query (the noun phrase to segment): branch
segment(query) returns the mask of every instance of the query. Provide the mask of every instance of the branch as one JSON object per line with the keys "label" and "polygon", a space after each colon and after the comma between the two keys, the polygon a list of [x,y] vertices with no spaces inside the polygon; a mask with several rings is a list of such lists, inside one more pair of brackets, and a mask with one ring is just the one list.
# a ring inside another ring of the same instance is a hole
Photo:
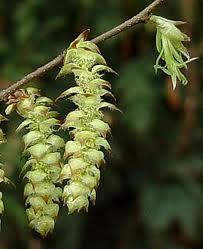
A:
{"label": "branch", "polygon": [[[97,44],[110,38],[132,27],[137,24],[146,22],[149,20],[152,10],[164,0],[156,0],[153,2],[147,7],[135,16],[119,25],[116,27],[106,32],[91,40],[93,43]],[[48,71],[53,68],[59,65],[63,62],[65,51],[63,53],[59,55],[51,61],[48,63],[40,67],[31,73],[27,75],[20,80],[13,84],[7,88],[0,91],[0,101],[4,100],[5,101],[6,101],[8,96],[17,89],[23,85],[43,75]]]}

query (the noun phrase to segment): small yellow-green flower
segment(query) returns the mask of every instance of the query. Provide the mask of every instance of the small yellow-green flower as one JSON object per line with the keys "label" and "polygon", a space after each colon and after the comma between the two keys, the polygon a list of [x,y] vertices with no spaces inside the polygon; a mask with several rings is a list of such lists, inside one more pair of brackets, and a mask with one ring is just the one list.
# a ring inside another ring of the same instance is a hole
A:
{"label": "small yellow-green flower", "polygon": [[[166,74],[171,76],[173,87],[175,89],[178,80],[185,85],[188,81],[184,74],[180,70],[184,68],[188,68],[186,64],[197,58],[190,58],[187,48],[182,43],[191,39],[179,29],[176,25],[184,24],[184,22],[168,20],[168,19],[158,16],[152,15],[150,19],[156,26],[157,31],[156,36],[156,46],[159,53],[156,63],[154,67],[156,71],[159,69],[163,70]],[[161,59],[166,63],[163,65],[159,64]]]}

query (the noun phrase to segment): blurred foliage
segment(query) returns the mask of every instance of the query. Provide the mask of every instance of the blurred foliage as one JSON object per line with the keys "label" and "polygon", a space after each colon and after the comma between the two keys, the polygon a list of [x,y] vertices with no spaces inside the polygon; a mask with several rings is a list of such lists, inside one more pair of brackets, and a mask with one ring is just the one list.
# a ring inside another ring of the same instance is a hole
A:
{"label": "blurred foliage", "polygon": [[[189,83],[186,87],[180,86],[173,93],[170,80],[161,73],[154,75],[153,66],[157,55],[155,47],[155,33],[147,26],[139,25],[101,44],[100,47],[110,66],[119,72],[119,77],[110,77],[118,106],[122,109],[123,114],[106,113],[106,118],[112,126],[112,134],[111,141],[113,152],[107,156],[107,165],[103,172],[95,207],[91,207],[88,213],[68,215],[65,206],[62,210],[54,233],[44,241],[28,229],[23,203],[23,179],[18,176],[25,159],[20,155],[23,148],[20,136],[15,134],[15,129],[20,122],[20,118],[13,114],[9,122],[1,125],[8,137],[8,145],[1,145],[1,152],[3,159],[7,164],[7,174],[17,187],[5,186],[3,190],[6,210],[2,222],[0,237],[0,249],[11,249],[15,248],[26,249],[135,249],[193,249],[203,248],[202,230],[203,226],[203,99],[203,91],[201,83],[203,78],[203,67],[202,4],[202,0],[170,0],[162,4],[154,13],[171,19],[188,21],[183,30],[193,37],[190,47],[193,56],[199,56],[199,60],[190,65],[188,73]],[[105,0],[101,1],[87,0],[62,0],[57,2],[53,0],[0,0],[0,79],[1,89],[5,87],[56,56],[84,29],[91,28],[92,38],[137,13],[151,2],[150,0]],[[44,93],[54,98],[71,84],[71,80],[54,80],[59,68],[57,68],[31,84],[40,87]],[[69,101],[60,100],[55,106],[63,115],[73,108]],[[5,107],[1,102],[1,114]]]}

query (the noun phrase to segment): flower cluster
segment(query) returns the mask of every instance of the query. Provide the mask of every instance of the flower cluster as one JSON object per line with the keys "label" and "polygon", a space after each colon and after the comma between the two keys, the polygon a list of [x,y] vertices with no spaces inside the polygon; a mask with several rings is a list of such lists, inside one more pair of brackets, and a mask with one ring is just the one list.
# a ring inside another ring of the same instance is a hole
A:
{"label": "flower cluster", "polygon": [[[5,173],[3,169],[2,170],[3,165],[4,164],[0,163],[0,184],[3,183],[7,183],[10,181],[5,177]],[[4,210],[4,206],[2,198],[2,193],[0,190],[0,217],[3,214]],[[4,133],[3,132],[1,128],[0,131],[0,144],[5,143],[6,141]],[[2,121],[6,121],[7,120],[4,116],[0,115],[0,124]],[[0,221],[1,223],[1,219]]]}
{"label": "flower cluster", "polygon": [[52,100],[48,98],[40,96],[39,90],[34,88],[28,88],[25,90],[19,90],[10,96],[6,113],[9,113],[15,108],[19,115],[25,119],[16,130],[19,131],[24,128],[26,128],[27,132],[23,137],[25,148],[24,153],[29,157],[22,170],[26,172],[25,176],[27,182],[24,188],[24,195],[26,199],[27,213],[29,224],[29,226],[35,230],[43,236],[45,236],[53,230],[59,210],[59,201],[63,190],[55,185],[58,183],[61,170],[61,159],[60,148],[64,148],[64,140],[53,133],[54,129],[59,123],[57,116],[57,112],[51,110],[50,107]]}
{"label": "flower cluster", "polygon": [[57,76],[63,76],[73,72],[77,86],[69,88],[58,97],[69,97],[78,108],[67,115],[63,124],[62,128],[70,130],[70,134],[73,138],[73,141],[68,141],[65,146],[64,159],[68,161],[63,167],[61,174],[61,179],[68,181],[64,188],[62,197],[65,204],[67,205],[69,213],[78,212],[83,209],[88,210],[89,202],[90,200],[94,204],[96,197],[96,189],[98,186],[100,178],[100,172],[99,167],[105,162],[103,150],[101,149],[110,150],[110,146],[106,138],[107,133],[110,132],[110,128],[108,124],[102,120],[104,115],[100,109],[106,107],[112,109],[118,109],[112,104],[104,101],[104,96],[107,95],[113,97],[112,93],[109,91],[111,87],[110,83],[102,78],[105,71],[115,73],[112,69],[107,66],[105,60],[100,53],[99,48],[93,43],[86,40],[88,31],[84,31],[77,39],[72,42],[67,50],[63,67]]}
{"label": "flower cluster", "polygon": [[[159,16],[151,15],[150,21],[155,24],[157,29],[156,38],[156,46],[159,53],[156,63],[154,67],[156,71],[160,69],[167,74],[171,76],[174,90],[177,84],[177,79],[183,84],[187,84],[187,79],[181,71],[182,68],[187,68],[187,63],[188,63],[197,58],[192,58],[191,59],[186,47],[183,44],[184,41],[190,41],[189,37],[178,29],[176,25],[184,24],[184,22],[168,20],[168,19]],[[165,65],[160,65],[160,58],[165,62]]]}

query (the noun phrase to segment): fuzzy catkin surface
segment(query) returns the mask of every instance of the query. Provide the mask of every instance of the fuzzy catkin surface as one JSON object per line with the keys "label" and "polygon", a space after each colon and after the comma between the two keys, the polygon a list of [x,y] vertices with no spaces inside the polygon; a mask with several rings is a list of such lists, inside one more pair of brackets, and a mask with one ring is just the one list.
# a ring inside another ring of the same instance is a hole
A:
{"label": "fuzzy catkin surface", "polygon": [[76,86],[70,88],[61,94],[60,97],[69,97],[77,107],[74,111],[69,113],[66,117],[62,127],[70,130],[70,133],[73,138],[73,141],[68,141],[65,146],[65,152],[64,157],[66,161],[61,173],[61,178],[67,180],[67,183],[64,188],[62,197],[65,204],[67,205],[69,213],[78,212],[82,209],[88,210],[89,202],[95,203],[96,197],[96,190],[99,184],[100,176],[100,166],[105,163],[103,149],[110,150],[110,146],[106,138],[107,133],[110,132],[110,128],[108,124],[103,121],[103,115],[101,108],[106,107],[112,109],[118,109],[112,104],[104,101],[104,96],[107,95],[113,98],[113,94],[110,92],[111,86],[109,82],[103,79],[103,71],[114,72],[113,70],[106,65],[106,61],[100,53],[99,48],[93,43],[89,41],[86,41],[86,35],[84,31],[76,40],[72,42],[67,51],[65,58],[64,64],[58,76],[61,76],[73,73],[75,77]]}
{"label": "fuzzy catkin surface", "polygon": [[11,103],[8,107],[9,111],[15,107],[17,112],[24,118],[24,120],[17,129],[18,131],[22,129],[26,130],[26,133],[23,137],[25,148],[24,153],[28,156],[27,161],[23,168],[23,170],[27,171],[24,177],[27,183],[24,188],[24,195],[26,199],[25,203],[27,207],[26,211],[29,223],[29,226],[35,230],[43,236],[45,236],[54,229],[55,221],[58,215],[59,209],[59,201],[62,193],[62,189],[56,186],[61,170],[61,155],[59,151],[64,145],[63,139],[58,136],[53,134],[54,128],[55,126],[59,125],[56,112],[51,110],[49,105],[53,104],[52,103],[51,99],[45,97],[41,97],[38,90],[34,88],[28,88],[25,90],[21,90],[15,94],[19,95],[14,103]]}

